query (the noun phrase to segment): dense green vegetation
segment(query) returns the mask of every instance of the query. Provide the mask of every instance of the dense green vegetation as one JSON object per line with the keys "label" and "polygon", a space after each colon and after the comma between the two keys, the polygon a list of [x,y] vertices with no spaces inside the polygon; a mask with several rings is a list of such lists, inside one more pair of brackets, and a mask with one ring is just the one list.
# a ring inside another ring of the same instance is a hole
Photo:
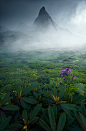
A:
{"label": "dense green vegetation", "polygon": [[[10,53],[4,52],[0,53],[0,104],[3,98],[4,98],[2,105],[6,103],[7,105],[10,100],[10,99],[11,98],[7,99],[10,94],[13,95],[11,91],[15,92],[15,94],[18,98],[19,99],[18,103],[14,104],[14,100],[11,99],[12,104],[17,105],[21,108],[21,111],[23,110],[20,114],[22,113],[22,118],[26,119],[28,110],[24,107],[24,102],[30,103],[30,107],[26,104],[29,110],[29,114],[31,109],[33,109],[32,113],[33,114],[29,116],[30,118],[30,122],[35,121],[35,122],[39,120],[39,124],[38,123],[33,126],[38,128],[36,129],[42,131],[43,126],[44,128],[46,130],[56,131],[56,127],[58,131],[64,130],[62,131],[71,131],[75,129],[75,130],[79,131],[85,131],[86,125],[86,124],[81,128],[80,128],[80,124],[85,124],[83,123],[86,122],[86,113],[84,116],[83,111],[78,113],[79,110],[83,110],[86,112],[85,102],[86,100],[86,50],[84,49],[83,50],[71,51],[56,50],[58,51],[50,50],[46,50],[34,51],[24,52],[26,51],[20,52]],[[70,80],[65,80],[58,74],[62,71],[66,68],[70,68],[72,72],[70,73],[76,76],[72,81],[72,77],[71,75]],[[42,112],[43,116],[40,114],[36,117],[37,113],[33,112],[38,109],[38,113],[41,108],[42,105]],[[22,96],[26,95],[25,96],[23,99],[21,96],[19,98],[20,92],[21,90],[22,92]],[[32,131],[35,131],[35,129],[32,129],[30,124],[28,128]],[[66,104],[59,103],[58,102],[60,101],[66,101],[66,102]],[[56,118],[56,113],[55,111],[59,112],[58,116]],[[48,116],[45,118],[43,118],[47,115],[44,114],[49,114],[49,119]],[[54,125],[53,121],[56,121],[57,125]],[[70,128],[69,130],[71,122],[72,124],[71,130]],[[56,101],[58,101],[57,106],[55,105]],[[77,114],[79,118],[80,117],[79,121],[77,119]],[[62,123],[62,119],[64,119],[64,123]],[[17,107],[14,107],[17,112]],[[25,99],[26,96],[30,98]],[[42,101],[39,100],[40,97],[40,100],[42,96]],[[28,94],[27,96],[26,94],[26,90]],[[34,113],[36,113],[34,117],[33,116]],[[68,120],[70,120],[70,123],[68,123]],[[66,105],[67,104],[71,104],[70,108],[70,105]],[[12,109],[8,108],[8,109],[13,110],[13,107]],[[66,126],[64,127],[65,123],[66,122]],[[21,101],[22,99],[22,105],[21,103],[20,105]],[[37,101],[41,101],[39,102],[37,104]],[[22,108],[22,107],[25,109],[24,111]],[[79,124],[79,125],[77,125],[77,121]],[[72,111],[69,109],[72,108]],[[54,110],[54,115],[53,112],[53,108]],[[80,122],[83,118],[83,121]],[[38,125],[40,124],[41,128]],[[66,107],[68,107],[67,111]],[[41,89],[38,88],[40,87]],[[46,94],[47,91],[47,96]],[[52,96],[53,93],[53,98]],[[5,94],[5,99],[4,97]],[[35,109],[34,107],[35,104]],[[76,111],[77,113],[74,112]],[[26,114],[25,116],[23,115]],[[55,119],[54,117],[55,114]],[[40,120],[38,119],[41,118]]]}
{"label": "dense green vegetation", "polygon": [[62,70],[66,68],[70,68],[72,72],[72,74],[76,75],[76,79],[82,84],[86,87],[86,55],[85,50],[81,50],[83,51],[73,52],[65,52],[51,51],[40,51],[28,52],[24,52],[8,53],[1,53],[0,56],[0,92],[5,93],[9,88],[15,90],[20,83],[21,85],[21,87],[27,87],[31,81],[36,81],[34,80],[40,81],[39,78],[40,80],[43,76],[46,80],[46,77],[48,82],[52,82],[56,81],[57,82],[62,81],[62,79],[59,74],[61,71]]}

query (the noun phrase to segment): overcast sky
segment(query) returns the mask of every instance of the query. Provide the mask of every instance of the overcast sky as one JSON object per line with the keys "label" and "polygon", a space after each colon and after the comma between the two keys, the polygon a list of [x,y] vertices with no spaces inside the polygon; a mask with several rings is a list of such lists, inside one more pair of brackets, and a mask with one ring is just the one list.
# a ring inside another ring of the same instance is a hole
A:
{"label": "overcast sky", "polygon": [[59,26],[67,28],[73,31],[76,31],[74,30],[75,28],[77,32],[82,31],[85,33],[86,33],[86,0],[0,0],[0,25],[5,26],[12,30],[13,30],[18,26],[19,22],[22,22],[28,25],[28,26],[32,25],[34,21],[37,16],[39,11],[42,6],[45,6],[46,9],[49,14],[52,18]]}

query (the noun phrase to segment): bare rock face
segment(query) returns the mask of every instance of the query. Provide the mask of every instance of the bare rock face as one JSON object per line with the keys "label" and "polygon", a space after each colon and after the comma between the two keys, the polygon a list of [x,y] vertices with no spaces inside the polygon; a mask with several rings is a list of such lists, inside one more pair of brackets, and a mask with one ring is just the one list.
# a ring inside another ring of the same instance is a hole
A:
{"label": "bare rock face", "polygon": [[52,19],[48,13],[47,12],[44,6],[40,9],[38,16],[35,20],[33,26],[38,28],[42,27],[40,28],[46,28],[50,26],[53,26],[51,27],[56,28],[55,25],[54,21]]}

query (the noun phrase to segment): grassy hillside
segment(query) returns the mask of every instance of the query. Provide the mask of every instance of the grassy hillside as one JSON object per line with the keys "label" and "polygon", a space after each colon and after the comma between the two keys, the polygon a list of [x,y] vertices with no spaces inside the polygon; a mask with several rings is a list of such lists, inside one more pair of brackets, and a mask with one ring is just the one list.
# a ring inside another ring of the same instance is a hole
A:
{"label": "grassy hillside", "polygon": [[21,84],[21,88],[28,87],[30,84],[30,82],[37,81],[44,84],[48,84],[51,82],[56,82],[58,83],[63,80],[59,74],[59,73],[66,68],[70,68],[72,72],[72,74],[76,75],[76,81],[77,81],[86,87],[86,50],[82,49],[84,50],[78,51],[74,51],[76,52],[71,51],[67,51],[57,50],[58,51],[52,50],[46,50],[34,51],[24,52],[26,51],[13,53],[6,52],[0,53],[0,93],[3,94],[8,91],[8,89],[16,90],[17,86]]}

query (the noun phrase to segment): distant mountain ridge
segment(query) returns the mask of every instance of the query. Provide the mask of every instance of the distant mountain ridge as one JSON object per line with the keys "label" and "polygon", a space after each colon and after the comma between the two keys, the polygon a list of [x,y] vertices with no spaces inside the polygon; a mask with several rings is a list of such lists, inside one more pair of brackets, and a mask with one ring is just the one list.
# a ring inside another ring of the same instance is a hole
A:
{"label": "distant mountain ridge", "polygon": [[0,25],[0,32],[5,32],[10,30],[6,27],[4,26],[3,26]]}
{"label": "distant mountain ridge", "polygon": [[22,22],[20,22],[17,27],[15,31],[27,32],[29,30],[29,26]]}

